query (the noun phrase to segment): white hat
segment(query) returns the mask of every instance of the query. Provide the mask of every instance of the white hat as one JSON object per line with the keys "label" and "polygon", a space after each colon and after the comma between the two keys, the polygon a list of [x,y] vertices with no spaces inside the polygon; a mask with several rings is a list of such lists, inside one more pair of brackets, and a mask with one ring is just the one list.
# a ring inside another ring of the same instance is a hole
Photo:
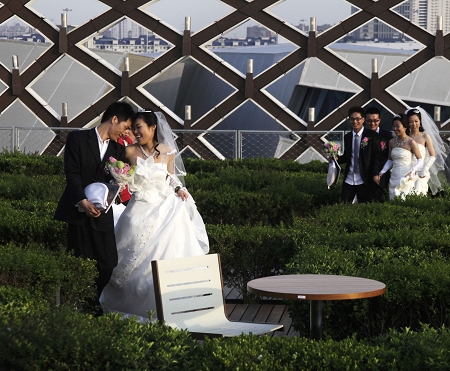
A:
{"label": "white hat", "polygon": [[[105,214],[109,210],[120,191],[120,186],[107,183],[96,182],[88,185],[84,190],[87,199],[91,202],[100,210],[105,212]],[[79,211],[84,211],[83,209],[79,209]]]}

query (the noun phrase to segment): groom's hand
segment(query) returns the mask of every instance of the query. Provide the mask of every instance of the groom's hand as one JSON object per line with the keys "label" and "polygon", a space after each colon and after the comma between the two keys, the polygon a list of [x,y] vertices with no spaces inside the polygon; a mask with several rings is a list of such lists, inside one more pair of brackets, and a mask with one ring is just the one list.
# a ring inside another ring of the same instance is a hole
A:
{"label": "groom's hand", "polygon": [[97,209],[94,204],[90,202],[86,199],[85,199],[80,202],[80,206],[82,207],[87,216],[96,218],[100,216],[101,214],[100,210]]}

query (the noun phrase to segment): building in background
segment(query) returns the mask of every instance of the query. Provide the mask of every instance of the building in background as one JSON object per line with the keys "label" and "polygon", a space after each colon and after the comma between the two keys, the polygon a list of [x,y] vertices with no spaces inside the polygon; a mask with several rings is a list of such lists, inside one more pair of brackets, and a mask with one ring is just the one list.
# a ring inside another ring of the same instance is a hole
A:
{"label": "building in background", "polygon": [[[409,40],[403,33],[377,19],[373,19],[351,33],[350,37],[345,41],[352,41],[356,42],[363,41],[386,42],[403,42]],[[410,2],[407,2],[395,8],[396,12],[408,19],[411,17]],[[351,10],[352,15],[360,10],[352,5]]]}
{"label": "building in background", "polygon": [[21,24],[18,22],[14,23],[8,23],[0,26],[0,37],[6,39],[15,39],[15,37],[20,36],[26,34],[30,34],[34,32],[35,32],[35,30],[27,25]]}
{"label": "building in background", "polygon": [[246,37],[231,38],[225,37],[220,37],[214,40],[210,43],[205,46],[207,47],[218,48],[231,47],[254,46],[269,45],[273,45],[278,44],[278,35],[274,32],[262,26],[255,25],[247,28]]}
{"label": "building in background", "polygon": [[443,19],[443,28],[444,34],[450,32],[450,2],[447,0],[410,0],[411,8],[411,21],[419,26],[424,28],[430,32],[430,33],[435,34],[437,27],[437,17],[442,15]]}
{"label": "building in background", "polygon": [[[302,31],[302,32],[309,33],[310,29],[308,24],[307,26],[304,22],[306,22],[306,20],[300,20],[301,23],[295,27]],[[324,24],[320,25],[317,25],[316,30],[317,28],[317,34],[319,34],[325,31],[333,26],[334,25],[328,24]]]}
{"label": "building in background", "polygon": [[260,37],[261,38],[265,38],[276,37],[276,33],[264,27],[260,26],[254,25],[255,26],[247,27],[247,38],[249,37],[256,38]]}
{"label": "building in background", "polygon": [[[394,8],[395,11],[406,18],[434,35],[437,28],[437,16],[443,16],[443,30],[446,35],[450,30],[450,0],[410,0]],[[385,42],[408,41],[409,39],[402,33],[377,19],[373,19],[356,30],[351,33],[351,38],[355,41],[374,41]],[[360,10],[352,5],[351,11],[352,15]]]}
{"label": "building in background", "polygon": [[105,36],[99,37],[94,37],[91,42],[87,44],[89,49],[96,49],[119,52],[130,53],[160,53],[169,49],[170,47],[169,43],[152,33],[150,34],[144,34],[137,37],[127,37],[119,39],[112,37]]}

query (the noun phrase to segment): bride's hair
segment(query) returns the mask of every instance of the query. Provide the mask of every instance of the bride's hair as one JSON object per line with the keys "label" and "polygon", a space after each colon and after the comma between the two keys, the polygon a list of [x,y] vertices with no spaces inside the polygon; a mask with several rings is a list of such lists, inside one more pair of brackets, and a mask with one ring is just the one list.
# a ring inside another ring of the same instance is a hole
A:
{"label": "bride's hair", "polygon": [[392,120],[392,125],[393,125],[395,121],[399,121],[402,125],[402,126],[406,128],[406,132],[408,136],[409,132],[409,123],[407,115],[406,115],[402,113],[395,115]]}
{"label": "bride's hair", "polygon": [[424,130],[422,126],[422,117],[420,112],[417,108],[413,108],[409,110],[408,110],[406,114],[408,118],[408,120],[411,116],[415,115],[418,116],[420,124],[419,129],[420,132],[423,132]]}
{"label": "bride's hair", "polygon": [[140,111],[136,113],[133,120],[133,124],[134,124],[136,120],[140,118],[146,123],[148,127],[155,125],[154,139],[156,142],[155,148],[154,149],[156,153],[156,158],[158,158],[160,154],[160,152],[158,149],[159,143],[157,139],[158,137],[158,119],[156,115],[153,111],[149,110],[145,110],[147,111]]}

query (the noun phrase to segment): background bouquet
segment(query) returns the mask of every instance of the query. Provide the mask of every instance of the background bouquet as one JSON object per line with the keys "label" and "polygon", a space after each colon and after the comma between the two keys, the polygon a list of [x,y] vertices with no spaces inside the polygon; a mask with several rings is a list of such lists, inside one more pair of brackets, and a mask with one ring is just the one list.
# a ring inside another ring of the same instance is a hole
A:
{"label": "background bouquet", "polygon": [[334,158],[338,156],[339,154],[340,148],[340,144],[330,141],[325,143],[324,144],[323,148],[323,152],[327,157],[331,157],[330,156]]}
{"label": "background bouquet", "polygon": [[336,159],[339,155],[340,149],[340,144],[330,141],[323,144],[323,152],[327,158],[331,158],[333,162],[330,162],[327,177],[327,181],[328,189],[330,189],[331,185],[335,184],[338,182],[341,170],[341,169]]}

